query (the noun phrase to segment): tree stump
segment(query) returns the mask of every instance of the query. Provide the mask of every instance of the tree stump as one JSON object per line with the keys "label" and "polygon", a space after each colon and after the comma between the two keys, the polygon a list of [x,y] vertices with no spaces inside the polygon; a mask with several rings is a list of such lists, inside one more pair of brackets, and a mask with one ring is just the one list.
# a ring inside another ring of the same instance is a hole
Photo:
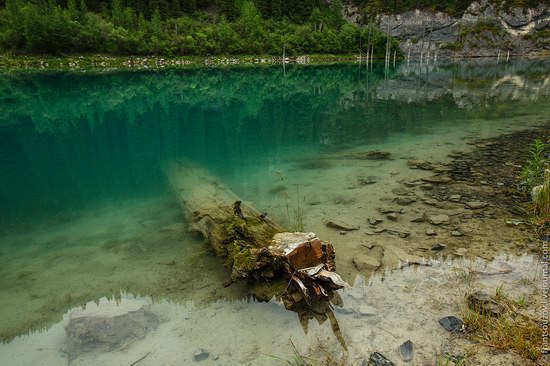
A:
{"label": "tree stump", "polygon": [[239,198],[227,187],[200,165],[187,161],[171,163],[168,169],[169,182],[189,224],[189,230],[198,233],[204,237],[223,261],[225,266],[231,269],[231,280],[248,279],[270,284],[268,292],[259,297],[269,300],[274,294],[282,299],[287,309],[303,301],[311,308],[318,301],[330,299],[333,290],[348,286],[335,271],[333,245],[318,238],[314,233],[286,232],[283,227]]}

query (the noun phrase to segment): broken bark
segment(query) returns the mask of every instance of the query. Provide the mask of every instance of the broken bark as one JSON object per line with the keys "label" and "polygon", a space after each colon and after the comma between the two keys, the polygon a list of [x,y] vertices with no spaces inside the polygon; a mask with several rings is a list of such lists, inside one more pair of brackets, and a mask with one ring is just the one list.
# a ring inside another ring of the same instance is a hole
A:
{"label": "broken bark", "polygon": [[278,224],[266,215],[243,201],[204,168],[192,162],[185,161],[172,164],[168,170],[170,184],[190,225],[189,230],[200,234],[206,239],[227,267],[231,269],[231,280],[248,279],[270,284],[269,289],[265,294],[256,293],[260,298],[268,300],[275,295],[281,297],[287,310],[303,300],[311,308],[315,302],[329,299],[334,289],[342,288],[347,285],[335,271],[333,246],[329,243],[321,240],[313,233],[287,232]]}

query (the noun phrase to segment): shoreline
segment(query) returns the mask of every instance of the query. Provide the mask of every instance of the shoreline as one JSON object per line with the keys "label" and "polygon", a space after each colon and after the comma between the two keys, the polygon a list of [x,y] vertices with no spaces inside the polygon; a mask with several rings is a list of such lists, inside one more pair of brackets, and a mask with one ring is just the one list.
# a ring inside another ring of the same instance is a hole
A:
{"label": "shoreline", "polygon": [[[217,67],[252,66],[266,66],[283,65],[282,57],[278,56],[258,55],[197,56],[141,56],[133,55],[129,56],[99,55],[92,55],[88,54],[56,56],[47,55],[43,56],[35,55],[24,56],[18,55],[0,54],[0,72],[11,71],[47,71],[128,70],[141,70],[171,68],[179,69]],[[285,58],[285,65],[309,65],[352,64],[358,64],[360,60],[357,54],[344,54],[340,55],[328,54],[289,56]],[[453,62],[478,59],[499,59],[496,55],[494,56],[481,56],[447,57],[433,60],[431,64],[436,64],[440,62]],[[521,55],[511,55],[510,58],[518,58],[533,59],[550,57],[550,52],[546,51]],[[390,66],[397,62],[411,62],[416,63],[420,61],[416,59],[408,59],[400,57],[391,61]],[[374,62],[382,62],[383,58],[375,58]],[[366,62],[364,57],[362,63]]]}

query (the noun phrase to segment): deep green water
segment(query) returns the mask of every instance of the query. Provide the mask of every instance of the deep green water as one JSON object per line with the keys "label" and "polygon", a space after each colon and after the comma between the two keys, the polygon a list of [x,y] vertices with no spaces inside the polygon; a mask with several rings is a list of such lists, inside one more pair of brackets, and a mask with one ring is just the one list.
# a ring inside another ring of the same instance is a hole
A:
{"label": "deep green water", "polygon": [[[498,65],[493,61],[423,67],[400,65],[385,75],[381,65],[376,65],[369,74],[355,65],[333,66],[290,66],[285,73],[279,67],[248,67],[244,68],[85,73],[20,73],[0,74],[0,218],[3,225],[11,225],[93,205],[101,201],[147,196],[165,191],[163,162],[180,157],[187,157],[202,163],[223,177],[237,179],[242,172],[257,164],[267,164],[288,155],[391,141],[393,135],[402,133],[427,134],[443,126],[458,127],[480,117],[492,120],[526,112],[518,108],[528,103],[532,112],[548,104],[548,60],[518,61]],[[498,81],[506,77],[519,78],[520,82],[510,80]]]}

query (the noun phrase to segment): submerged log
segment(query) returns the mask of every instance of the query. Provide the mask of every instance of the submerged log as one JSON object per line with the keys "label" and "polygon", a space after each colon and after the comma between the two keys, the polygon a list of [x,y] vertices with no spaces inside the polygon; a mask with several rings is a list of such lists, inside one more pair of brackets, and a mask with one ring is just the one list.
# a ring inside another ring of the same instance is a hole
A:
{"label": "submerged log", "polygon": [[[335,271],[333,246],[328,242],[320,240],[314,233],[286,232],[283,227],[242,200],[203,167],[193,162],[184,161],[171,164],[168,170],[169,181],[186,218],[190,224],[189,230],[200,234],[206,239],[227,267],[231,269],[231,280],[248,279],[269,283],[272,290],[281,297],[286,307],[291,308],[303,300],[310,308],[316,302],[330,299],[333,290],[348,286]],[[267,296],[260,296],[267,300],[272,297],[273,291]]]}

